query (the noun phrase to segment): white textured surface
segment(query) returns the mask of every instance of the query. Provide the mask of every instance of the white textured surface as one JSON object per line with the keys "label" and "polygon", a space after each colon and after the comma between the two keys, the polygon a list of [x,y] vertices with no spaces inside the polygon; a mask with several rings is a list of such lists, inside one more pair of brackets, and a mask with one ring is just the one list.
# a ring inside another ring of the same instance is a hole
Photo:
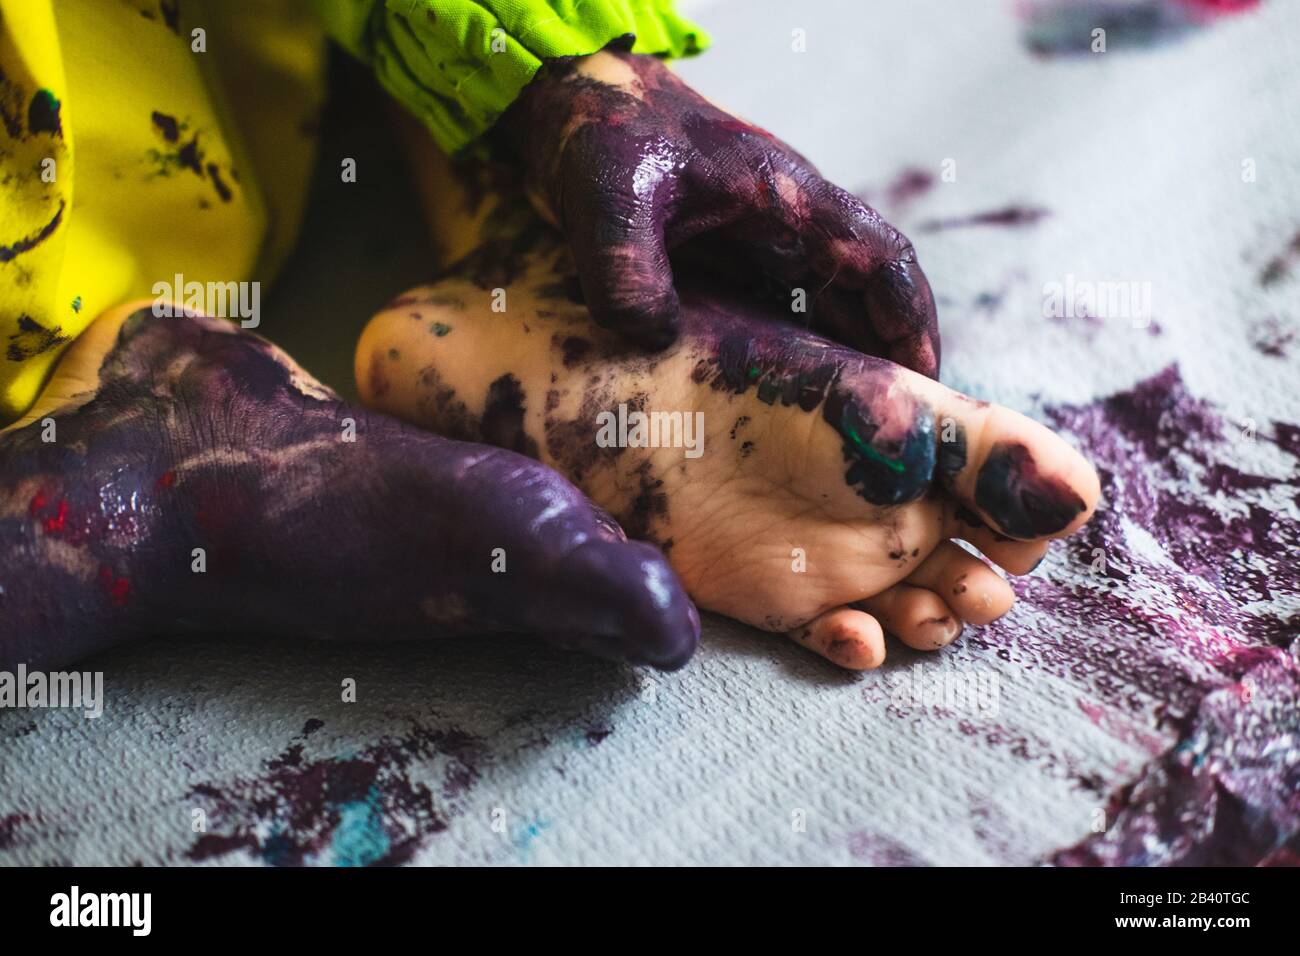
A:
{"label": "white textured surface", "polygon": [[[894,644],[882,672],[847,676],[779,639],[711,618],[700,655],[677,675],[641,674],[515,641],[424,647],[323,647],[243,641],[189,647],[163,642],[100,659],[109,694],[104,718],[92,722],[66,712],[0,712],[0,862],[180,862],[195,843],[190,811],[205,809],[210,834],[254,833],[259,850],[211,855],[216,863],[282,859],[267,850],[295,807],[312,806],[312,773],[352,759],[380,769],[366,800],[384,820],[348,818],[327,791],[316,803],[324,828],[305,861],[335,863],[377,833],[418,832],[416,863],[1029,863],[1087,836],[1103,800],[1178,738],[1158,717],[1166,702],[1126,666],[1135,652],[1196,672],[1153,635],[1025,601],[1007,624],[925,659]],[[846,188],[879,196],[901,169],[957,160],[958,182],[937,184],[906,209],[881,209],[912,237],[943,304],[946,381],[958,388],[1026,410],[1105,397],[1177,362],[1189,392],[1223,406],[1227,420],[1300,421],[1296,360],[1265,356],[1250,344],[1262,322],[1296,323],[1296,282],[1260,289],[1258,272],[1299,227],[1300,9],[1282,2],[1200,33],[1173,47],[1042,62],[1023,52],[1008,4],[731,1],[688,5],[715,33],[717,48],[681,71],[707,93],[791,142]],[[1042,285],[1066,277],[1151,281],[1159,336],[1112,321],[1099,326],[1042,319]],[[923,678],[998,681],[997,714],[959,708],[891,706],[891,694],[918,670]],[[1126,582],[1129,605],[1192,619],[1226,598],[1203,579],[1184,575],[1176,588],[1154,578]],[[916,231],[916,224],[1015,204],[1046,207],[1052,215],[1032,228]],[[1233,452],[1235,466],[1283,477],[1295,462],[1264,442]],[[1154,568],[1168,561],[1132,512],[1124,544]],[[392,780],[419,792],[446,829],[390,801]],[[1079,553],[1056,555],[1044,569],[1057,582],[1081,576]],[[1295,595],[1276,594],[1258,612],[1295,612]],[[808,53],[790,53],[790,30],[806,28]],[[357,679],[358,703],[339,702],[343,678]],[[1241,183],[1241,158],[1257,160],[1258,183]],[[1006,290],[998,306],[978,306],[981,294]],[[505,810],[505,833],[492,829],[494,807]]]}

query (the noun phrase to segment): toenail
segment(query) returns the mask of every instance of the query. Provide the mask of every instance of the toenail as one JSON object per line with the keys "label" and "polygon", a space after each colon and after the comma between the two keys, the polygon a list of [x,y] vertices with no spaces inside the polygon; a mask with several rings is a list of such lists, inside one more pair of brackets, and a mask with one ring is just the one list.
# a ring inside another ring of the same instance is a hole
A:
{"label": "toenail", "polygon": [[1057,533],[1065,528],[1086,508],[1086,504],[1069,484],[1054,476],[1041,474],[1032,453],[1021,443],[1003,442],[995,446],[989,454],[976,479],[975,500],[979,507],[1005,532],[1015,538],[1026,540]]}
{"label": "toenail", "polygon": [[962,624],[950,616],[940,618],[936,618],[925,621],[923,625],[932,636],[932,644],[935,649],[948,645],[959,636],[962,630]]}

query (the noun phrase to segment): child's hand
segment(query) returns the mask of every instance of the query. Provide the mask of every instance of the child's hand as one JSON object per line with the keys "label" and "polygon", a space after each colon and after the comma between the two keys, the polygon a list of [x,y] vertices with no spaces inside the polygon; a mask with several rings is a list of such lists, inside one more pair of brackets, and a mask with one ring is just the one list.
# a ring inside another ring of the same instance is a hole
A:
{"label": "child's hand", "polygon": [[[699,639],[700,618],[664,557],[648,544],[627,541],[621,529],[560,475],[520,454],[436,436],[342,402],[272,345],[229,322],[194,316],[158,316],[142,301],[108,311],[72,346],[50,382],[48,414],[0,432],[0,669],[57,667],[119,643],[158,634],[253,633],[361,641],[524,633],[598,655],[667,669],[684,665]],[[483,436],[503,445],[525,411],[503,381],[500,412]],[[385,354],[366,376],[373,388],[397,356]],[[57,424],[57,443],[42,437]]]}
{"label": "child's hand", "polygon": [[646,347],[660,349],[675,340],[679,329],[679,303],[667,250],[704,235],[710,262],[747,280],[781,287],[797,318],[802,298],[814,328],[858,350],[888,358],[925,375],[937,376],[940,352],[934,301],[910,242],[861,201],[820,177],[810,162],[774,136],[711,105],[653,57],[604,51],[587,57],[549,63],[502,119],[499,130],[523,159],[534,198],[566,234],[575,256],[584,296],[595,320]]}

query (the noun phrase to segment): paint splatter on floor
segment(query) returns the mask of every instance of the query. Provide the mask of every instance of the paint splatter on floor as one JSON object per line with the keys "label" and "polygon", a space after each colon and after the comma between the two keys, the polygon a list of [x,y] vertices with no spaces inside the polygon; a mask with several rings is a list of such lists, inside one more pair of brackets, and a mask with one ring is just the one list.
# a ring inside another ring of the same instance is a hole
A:
{"label": "paint splatter on floor", "polygon": [[1300,261],[1300,232],[1297,232],[1287,243],[1285,247],[1269,260],[1260,272],[1259,284],[1267,288],[1279,284],[1291,275],[1295,267]]}
{"label": "paint splatter on floor", "polygon": [[912,205],[928,194],[935,185],[936,177],[932,171],[918,166],[908,166],[901,169],[882,189],[864,188],[857,191],[858,198],[875,208],[889,219],[904,219]]}
{"label": "paint splatter on floor", "polygon": [[1128,49],[1144,49],[1179,41],[1225,17],[1256,10],[1261,0],[1021,0],[1015,8],[1023,24],[1022,41],[1028,50],[1040,57],[1096,54]]}
{"label": "paint splatter on floor", "polygon": [[1049,210],[1039,207],[1020,205],[1011,205],[1001,208],[965,215],[923,221],[916,227],[918,232],[935,232],[956,229],[986,226],[1018,228],[1032,226],[1051,215]]}
{"label": "paint splatter on floor", "polygon": [[[1022,602],[1056,620],[1087,619],[1115,637],[1108,643],[1048,640],[1021,622],[1033,619],[1024,613],[978,637],[1012,660],[1065,675],[1090,675],[1097,723],[1143,725],[1132,691],[1163,702],[1150,729],[1176,735],[1177,746],[1156,756],[1131,784],[1110,797],[1106,830],[1055,856],[1053,862],[1133,865],[1261,862],[1295,838],[1300,822],[1300,660],[1300,526],[1294,505],[1300,498],[1300,449],[1292,439],[1300,429],[1289,423],[1267,423],[1251,434],[1190,393],[1173,366],[1133,388],[1090,405],[1049,409],[1048,423],[1073,437],[1097,465],[1103,481],[1103,503],[1091,523],[1068,543],[1074,563],[1095,572],[1080,582],[1033,576],[1016,585]],[[1283,464],[1254,472],[1243,465],[1246,441],[1272,445]]]}
{"label": "paint splatter on floor", "polygon": [[[243,850],[274,866],[317,864],[344,866],[390,865],[407,862],[428,839],[446,830],[455,799],[477,779],[481,746],[475,738],[457,729],[416,726],[403,736],[383,739],[357,753],[309,759],[304,755],[305,740],[324,725],[309,719],[302,732],[282,753],[265,762],[263,773],[253,778],[195,785],[190,795],[207,815],[211,830],[198,836],[186,855],[192,860],[201,861]],[[443,782],[441,793],[411,779],[407,771],[415,764],[440,766]]]}

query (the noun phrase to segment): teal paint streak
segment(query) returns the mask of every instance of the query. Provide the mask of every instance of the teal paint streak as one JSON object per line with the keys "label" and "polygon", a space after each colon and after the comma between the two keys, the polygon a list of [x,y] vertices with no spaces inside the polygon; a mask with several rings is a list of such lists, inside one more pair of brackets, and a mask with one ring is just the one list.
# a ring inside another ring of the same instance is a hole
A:
{"label": "teal paint streak", "polygon": [[346,803],[338,805],[339,823],[332,838],[332,846],[335,866],[367,866],[383,859],[390,849],[390,841],[384,830],[378,792],[372,788],[365,800]]}
{"label": "teal paint streak", "polygon": [[527,856],[531,849],[534,842],[545,830],[549,829],[551,825],[549,821],[540,818],[517,827],[511,837],[512,844],[522,854]]}

